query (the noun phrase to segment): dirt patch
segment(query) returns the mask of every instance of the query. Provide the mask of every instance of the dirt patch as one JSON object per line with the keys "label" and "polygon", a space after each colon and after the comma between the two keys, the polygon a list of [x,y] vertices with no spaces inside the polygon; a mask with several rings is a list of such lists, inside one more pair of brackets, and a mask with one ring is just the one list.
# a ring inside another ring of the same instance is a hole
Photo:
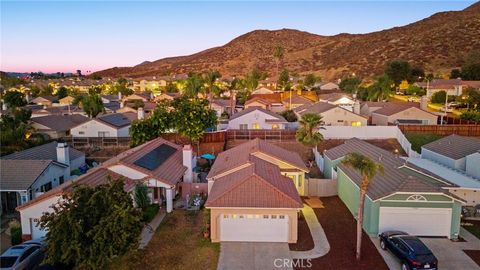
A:
{"label": "dirt patch", "polygon": [[480,266],[480,250],[462,250],[479,266]]}
{"label": "dirt patch", "polygon": [[356,234],[356,222],[352,215],[340,199],[336,196],[334,197],[320,197],[325,207],[322,209],[314,209],[316,215],[325,232],[331,248],[329,252],[323,257],[312,260],[313,265],[311,269],[331,269],[356,270],[389,269],[366,233],[364,232],[362,238],[362,257],[360,261],[356,261],[355,256]]}
{"label": "dirt patch", "polygon": [[306,251],[310,250],[314,248],[314,244],[309,227],[305,219],[301,216],[298,221],[298,238],[297,243],[293,244],[289,244],[289,249],[293,251]]}

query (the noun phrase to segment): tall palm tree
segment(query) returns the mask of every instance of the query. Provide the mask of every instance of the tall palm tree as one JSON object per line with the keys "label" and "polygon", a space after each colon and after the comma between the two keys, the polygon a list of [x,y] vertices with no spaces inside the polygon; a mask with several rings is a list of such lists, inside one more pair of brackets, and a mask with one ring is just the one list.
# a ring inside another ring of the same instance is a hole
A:
{"label": "tall palm tree", "polygon": [[193,98],[198,98],[198,94],[202,92],[203,92],[204,87],[204,83],[202,78],[198,75],[192,75],[186,79],[185,85],[184,92],[188,97]]}
{"label": "tall palm tree", "polygon": [[382,165],[375,162],[363,155],[358,153],[349,153],[341,163],[358,171],[362,176],[362,181],[360,187],[360,195],[358,208],[357,225],[357,232],[356,255],[356,259],[359,260],[361,255],[362,233],[362,228],[364,213],[364,206],[366,194],[370,182],[379,171],[383,174],[384,169]]}
{"label": "tall palm tree", "polygon": [[212,95],[214,92],[218,92],[219,88],[216,84],[217,80],[221,77],[221,74],[217,71],[208,71],[207,73],[203,74],[202,78],[205,84],[204,89],[203,89],[205,93],[210,104],[211,104],[212,100]]}
{"label": "tall palm tree", "polygon": [[386,75],[381,75],[383,76],[378,77],[375,83],[370,86],[368,90],[368,96],[369,100],[376,101],[381,101],[386,100],[392,95],[395,85],[393,81]]}
{"label": "tall palm tree", "polygon": [[233,78],[233,80],[228,83],[227,86],[227,91],[229,92],[230,102],[230,110],[229,114],[230,116],[234,114],[235,110],[236,102],[236,95],[238,90],[242,88],[242,80],[238,78]]}
{"label": "tall palm tree", "polygon": [[274,59],[275,57],[276,67],[276,74],[278,77],[279,73],[279,67],[280,63],[284,56],[284,48],[282,46],[278,45],[274,47],[273,54]]}
{"label": "tall palm tree", "polygon": [[323,139],[323,135],[316,130],[321,128],[320,127],[322,120],[322,116],[318,114],[311,113],[307,113],[302,116],[299,122],[300,123],[300,127],[297,131],[295,136],[297,141],[308,147],[314,147],[320,143]]}

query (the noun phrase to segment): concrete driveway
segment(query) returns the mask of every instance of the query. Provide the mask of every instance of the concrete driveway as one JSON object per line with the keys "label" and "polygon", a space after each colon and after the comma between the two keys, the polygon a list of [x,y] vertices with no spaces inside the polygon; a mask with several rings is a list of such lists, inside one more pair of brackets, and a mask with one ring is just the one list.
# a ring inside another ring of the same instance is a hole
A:
{"label": "concrete driveway", "polygon": [[[465,238],[466,242],[452,242],[451,240],[442,238],[420,238],[430,249],[437,258],[439,262],[439,269],[460,270],[468,269],[471,270],[480,270],[480,267],[462,250],[480,250],[480,240],[466,231],[462,227],[461,232],[461,236]],[[390,269],[401,269],[400,263],[394,255],[389,251],[385,251],[380,248],[378,237],[372,237],[373,242],[386,262]]]}
{"label": "concrete driveway", "polygon": [[289,247],[287,243],[271,243],[249,242],[222,242],[221,245],[220,256],[218,266],[218,270],[251,270],[256,269],[260,270],[265,269],[265,270],[274,269],[289,270],[293,268],[288,266],[288,262],[292,262],[292,256],[291,258]]}

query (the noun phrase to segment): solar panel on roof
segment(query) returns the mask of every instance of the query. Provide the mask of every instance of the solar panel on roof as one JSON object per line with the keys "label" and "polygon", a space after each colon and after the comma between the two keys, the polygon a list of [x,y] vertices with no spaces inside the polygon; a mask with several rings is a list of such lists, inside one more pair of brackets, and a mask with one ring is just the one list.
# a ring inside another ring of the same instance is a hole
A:
{"label": "solar panel on roof", "polygon": [[171,156],[176,152],[176,149],[166,144],[162,144],[135,161],[134,164],[141,167],[149,170],[153,170],[157,168],[161,165]]}

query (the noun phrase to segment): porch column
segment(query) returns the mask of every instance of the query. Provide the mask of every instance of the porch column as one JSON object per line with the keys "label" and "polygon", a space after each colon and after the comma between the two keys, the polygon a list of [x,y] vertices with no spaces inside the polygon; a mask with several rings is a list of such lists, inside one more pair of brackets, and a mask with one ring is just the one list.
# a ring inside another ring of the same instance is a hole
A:
{"label": "porch column", "polygon": [[173,189],[171,188],[167,188],[166,191],[166,209],[167,213],[168,213],[172,212],[173,208]]}

